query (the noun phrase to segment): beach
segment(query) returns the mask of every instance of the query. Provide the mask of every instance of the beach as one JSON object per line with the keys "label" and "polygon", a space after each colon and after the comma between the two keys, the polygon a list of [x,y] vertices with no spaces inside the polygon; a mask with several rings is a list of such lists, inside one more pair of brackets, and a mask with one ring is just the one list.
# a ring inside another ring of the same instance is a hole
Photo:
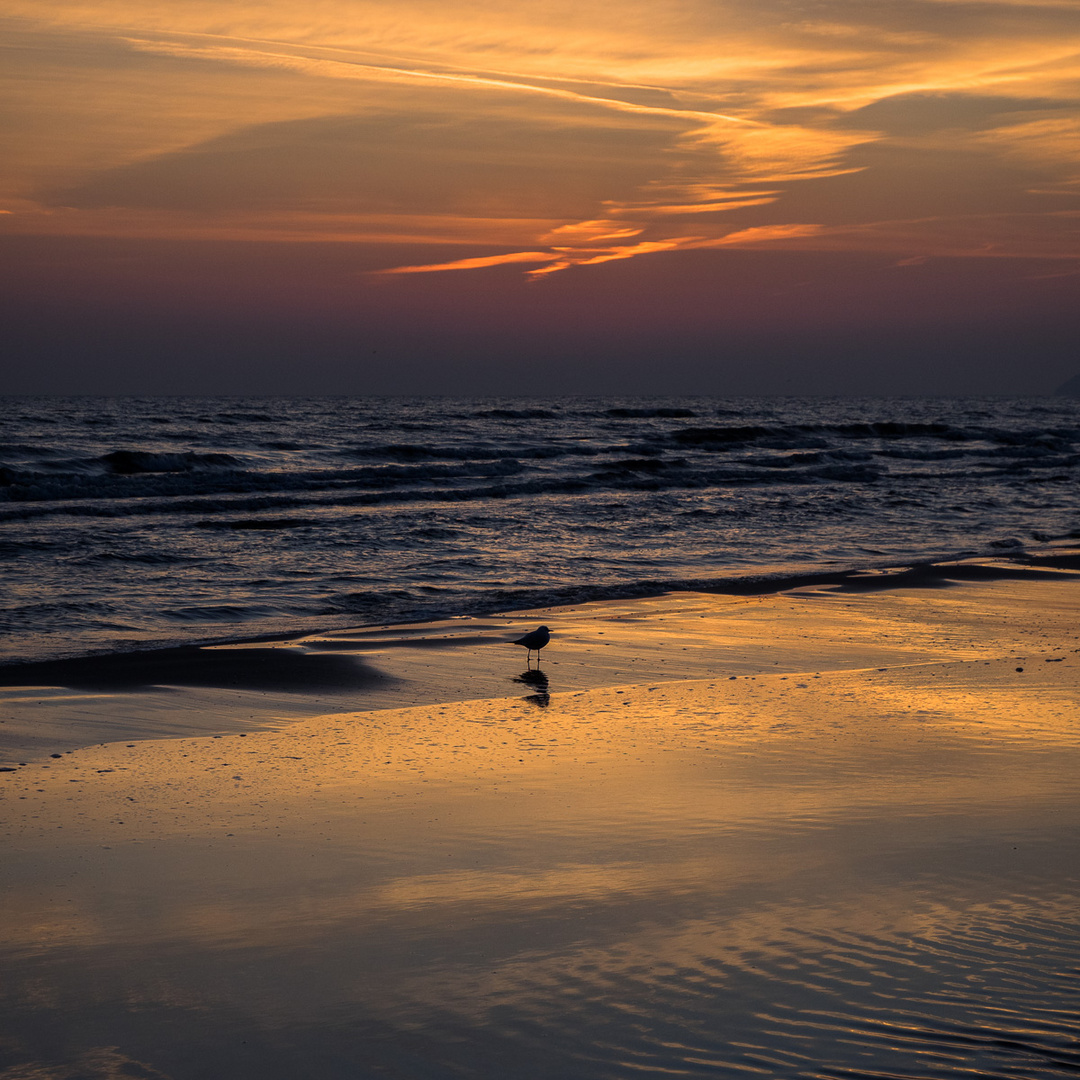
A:
{"label": "beach", "polygon": [[10,0],[0,18],[6,178],[0,184],[0,1002],[0,1080],[1043,1080],[1080,1076],[1080,209],[1080,0],[731,0],[516,2]]}
{"label": "beach", "polygon": [[[933,573],[879,572],[761,595],[680,593],[412,625],[345,628],[294,638],[191,650],[66,670],[66,687],[3,687],[8,769],[2,780],[6,969],[0,1077],[359,1077],[900,1076],[1061,1076],[1080,1068],[1076,1028],[1080,728],[1076,550],[1063,549],[1039,568],[975,559]],[[537,670],[509,640],[542,622],[554,631]]]}

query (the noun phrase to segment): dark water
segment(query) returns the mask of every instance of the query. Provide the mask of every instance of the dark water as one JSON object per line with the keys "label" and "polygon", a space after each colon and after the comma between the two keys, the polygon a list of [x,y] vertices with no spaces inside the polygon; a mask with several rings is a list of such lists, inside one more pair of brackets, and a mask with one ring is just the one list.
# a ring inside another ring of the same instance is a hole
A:
{"label": "dark water", "polygon": [[523,399],[25,398],[4,398],[0,439],[1,658],[30,659],[195,640],[212,640],[345,623],[400,621],[652,592],[769,572],[856,566],[1010,549],[1079,534],[1080,400]]}

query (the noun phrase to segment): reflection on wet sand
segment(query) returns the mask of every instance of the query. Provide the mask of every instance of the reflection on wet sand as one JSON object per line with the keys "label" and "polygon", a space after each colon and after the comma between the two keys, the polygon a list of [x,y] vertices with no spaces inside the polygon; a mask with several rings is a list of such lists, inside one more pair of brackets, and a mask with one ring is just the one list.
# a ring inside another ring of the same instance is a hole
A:
{"label": "reflection on wet sand", "polygon": [[1071,1006],[1075,1001],[1077,878],[1069,858],[1080,837],[1080,720],[1075,713],[1075,653],[1021,683],[1013,661],[942,663],[889,671],[795,674],[636,685],[554,694],[535,670],[516,680],[536,693],[519,698],[315,718],[282,731],[98,747],[30,765],[5,779],[5,1077],[204,1076],[277,1078],[383,1076],[627,1077],[645,1072],[687,1075],[1057,1075],[1080,1064]]}
{"label": "reflection on wet sand", "polygon": [[550,706],[549,680],[545,672],[539,669],[531,668],[515,677],[513,681],[524,684],[535,689],[535,693],[526,696],[524,700],[542,708]]}
{"label": "reflection on wet sand", "polygon": [[783,670],[816,672],[916,665],[945,660],[983,660],[1035,652],[1035,665],[1069,652],[1075,633],[1075,579],[1070,570],[1049,581],[1037,573],[1018,579],[1016,567],[961,563],[947,567],[948,578],[925,570],[916,575],[862,574],[838,573],[786,593],[750,596],[683,592],[630,601],[602,601],[508,616],[332,631],[292,639],[164,650],[7,667],[0,691],[0,766],[96,743],[243,731],[281,724],[289,718],[515,696],[522,685],[507,677],[507,644],[526,619],[557,622],[558,651],[543,664],[561,692],[676,679],[754,676]]}

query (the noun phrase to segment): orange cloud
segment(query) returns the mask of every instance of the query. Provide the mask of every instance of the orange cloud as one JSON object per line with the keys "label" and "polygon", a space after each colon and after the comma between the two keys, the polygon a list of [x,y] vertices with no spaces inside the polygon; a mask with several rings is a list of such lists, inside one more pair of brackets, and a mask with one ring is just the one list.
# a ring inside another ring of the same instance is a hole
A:
{"label": "orange cloud", "polygon": [[740,246],[791,240],[818,236],[826,231],[821,225],[811,224],[781,224],[779,225],[759,226],[733,232],[722,237],[696,246]]}
{"label": "orange cloud", "polygon": [[507,264],[552,261],[562,257],[559,253],[528,251],[464,259],[442,263],[396,267],[376,272],[383,275],[392,275],[475,269]]}
{"label": "orange cloud", "polygon": [[508,264],[537,262],[550,264],[527,272],[530,276],[539,277],[572,267],[594,265],[660,252],[730,246],[736,247],[817,236],[823,231],[819,225],[789,224],[740,230],[718,238],[708,238],[697,236],[645,241],[630,245],[613,245],[605,247],[557,247],[550,251],[528,251],[465,259],[441,263],[397,267],[377,272],[381,274],[421,273],[478,269]]}
{"label": "orange cloud", "polygon": [[800,20],[779,0],[679,0],[663,9],[641,0],[554,0],[542,6],[468,0],[450,7],[430,0],[316,0],[300,9],[292,0],[222,5],[216,0],[9,0],[4,27],[9,62],[0,82],[6,101],[6,174],[0,189],[7,231],[207,238],[319,240],[491,247],[490,255],[391,268],[398,274],[534,262],[533,276],[662,251],[765,245],[895,250],[910,242],[920,253],[1076,251],[1056,217],[1080,189],[1080,31],[1072,0],[940,0],[920,6],[917,26],[906,6],[825,0]]}

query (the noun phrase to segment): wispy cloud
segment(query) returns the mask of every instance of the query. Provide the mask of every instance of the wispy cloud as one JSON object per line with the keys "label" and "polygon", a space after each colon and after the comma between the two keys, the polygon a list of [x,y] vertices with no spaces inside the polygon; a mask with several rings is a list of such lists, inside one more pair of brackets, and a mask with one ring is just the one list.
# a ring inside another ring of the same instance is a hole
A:
{"label": "wispy cloud", "polygon": [[[627,100],[614,94],[586,93],[521,77],[511,78],[485,73],[361,61],[356,59],[335,59],[317,55],[306,55],[296,49],[285,51],[254,42],[244,46],[219,44],[209,45],[126,37],[126,42],[135,50],[182,58],[191,58],[244,66],[286,69],[323,78],[346,79],[385,83],[437,83],[544,96],[579,104],[597,106],[619,112],[712,124],[720,123],[765,126],[752,118],[705,110],[653,105]],[[610,90],[621,89],[616,84]]]}
{"label": "wispy cloud", "polygon": [[435,272],[454,270],[469,270],[516,263],[537,263],[556,260],[562,257],[557,252],[527,251],[463,259],[440,263],[396,267],[376,272],[383,275],[393,275]]}
{"label": "wispy cloud", "polygon": [[487,247],[489,252],[458,260],[405,258],[387,276],[518,265],[532,277],[663,252],[762,245],[886,250],[910,259],[936,253],[1080,252],[1059,215],[1080,191],[1080,25],[1073,0],[902,0],[870,6],[861,0],[826,0],[798,18],[782,0],[679,0],[661,10],[644,0],[555,0],[543,6],[475,0],[448,8],[431,0],[319,0],[300,9],[292,0],[230,5],[192,0],[181,7],[158,0],[10,0],[6,30],[13,82],[8,178],[0,188],[6,230],[176,235]]}
{"label": "wispy cloud", "polygon": [[423,273],[478,269],[514,263],[546,263],[529,272],[530,276],[539,277],[577,266],[589,266],[663,252],[725,247],[753,246],[817,236],[824,230],[819,226],[804,223],[756,227],[737,231],[718,237],[695,236],[603,246],[556,247],[546,251],[517,252],[487,257],[472,258],[433,264],[424,264],[393,268],[375,273],[384,274]]}

